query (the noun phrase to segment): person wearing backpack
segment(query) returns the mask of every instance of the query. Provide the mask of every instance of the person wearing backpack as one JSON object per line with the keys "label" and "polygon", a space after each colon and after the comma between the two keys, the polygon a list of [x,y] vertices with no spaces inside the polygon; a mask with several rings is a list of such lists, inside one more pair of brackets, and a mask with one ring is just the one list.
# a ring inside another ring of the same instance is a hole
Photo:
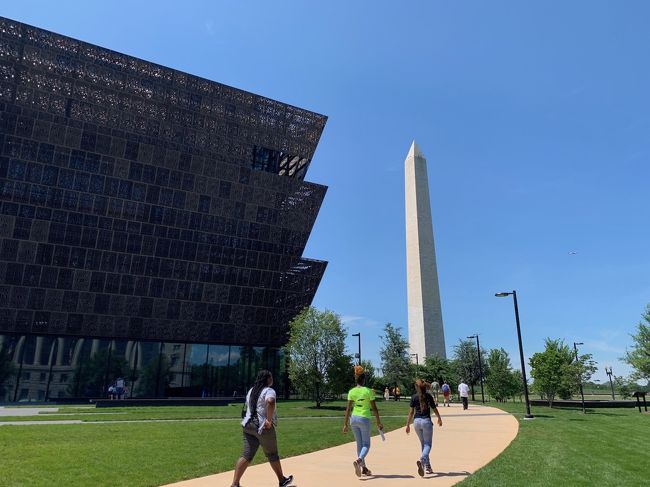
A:
{"label": "person wearing backpack", "polygon": [[450,399],[451,391],[450,387],[447,382],[448,381],[444,381],[441,390],[443,394],[444,399],[443,406],[451,407],[450,406]]}
{"label": "person wearing backpack", "polygon": [[240,487],[240,480],[248,466],[255,456],[260,445],[278,479],[279,487],[287,487],[293,482],[293,475],[285,477],[283,473],[278,451],[275,427],[277,423],[276,406],[276,392],[272,389],[273,381],[273,375],[267,370],[260,370],[253,386],[246,395],[246,410],[242,421],[244,445],[242,453],[235,466],[233,481],[230,487]]}

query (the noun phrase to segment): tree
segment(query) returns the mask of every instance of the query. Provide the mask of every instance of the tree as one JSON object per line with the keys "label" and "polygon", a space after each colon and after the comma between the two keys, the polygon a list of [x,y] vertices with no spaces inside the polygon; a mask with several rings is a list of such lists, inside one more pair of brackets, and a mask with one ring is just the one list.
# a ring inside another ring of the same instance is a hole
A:
{"label": "tree", "polygon": [[286,351],[289,358],[289,377],[293,385],[302,395],[314,398],[317,407],[321,408],[321,403],[327,398],[340,393],[352,384],[352,365],[351,356],[345,354],[345,342],[346,332],[343,327],[339,316],[328,310],[320,311],[312,307],[307,307],[290,323],[290,339],[286,347]]}
{"label": "tree", "polygon": [[489,369],[485,382],[488,393],[494,397],[498,401],[504,401],[509,397],[516,395],[521,386],[515,382],[518,377],[512,372],[509,355],[503,348],[490,350],[486,361]]}
{"label": "tree", "polygon": [[402,334],[401,329],[394,327],[391,323],[387,323],[384,327],[384,335],[381,336],[382,344],[380,351],[380,355],[382,362],[382,372],[385,380],[390,387],[399,386],[403,389],[405,385],[409,386],[413,379],[408,342]]}
{"label": "tree", "polygon": [[365,381],[366,386],[370,388],[374,388],[382,385],[376,383],[376,371],[374,366],[371,361],[363,360],[360,365],[364,368],[364,372],[366,376],[366,383]]}
{"label": "tree", "polygon": [[0,348],[0,400],[2,400],[7,390],[8,381],[15,375],[16,371],[15,365],[12,363],[9,350],[6,346]]}
{"label": "tree", "polygon": [[644,379],[650,381],[650,305],[648,305],[643,316],[643,321],[639,323],[637,333],[632,336],[634,344],[631,350],[627,351],[625,356],[622,360],[634,368],[633,379]]}
{"label": "tree", "polygon": [[165,391],[171,382],[172,376],[170,360],[164,354],[159,354],[155,359],[151,361],[143,368],[139,377],[137,395],[141,397],[161,397],[165,395]]}
{"label": "tree", "polygon": [[68,393],[74,397],[80,396],[91,397],[105,397],[108,385],[115,379],[119,377],[130,378],[131,369],[127,361],[122,357],[111,354],[105,349],[101,349],[86,361],[80,360],[75,369],[73,381],[68,387]]}
{"label": "tree", "polygon": [[533,389],[546,397],[551,408],[555,397],[557,395],[563,398],[570,398],[578,389],[580,380],[588,380],[596,369],[590,354],[585,354],[575,359],[574,351],[561,340],[552,340],[548,337],[545,342],[545,351],[541,353],[534,353],[529,362],[532,368],[531,375],[534,380]]}
{"label": "tree", "polygon": [[444,381],[455,384],[457,381],[456,372],[454,367],[450,360],[435,355],[431,356],[425,357],[424,363],[420,368],[420,375],[426,380],[430,382],[437,381],[441,386]]}
{"label": "tree", "polygon": [[[460,376],[458,379],[463,380],[472,387],[472,399],[474,399],[474,385],[480,382],[480,369],[476,344],[473,340],[459,340],[459,342],[454,348],[454,360],[456,369]],[[484,349],[481,352],[484,376],[486,376],[487,363]]]}

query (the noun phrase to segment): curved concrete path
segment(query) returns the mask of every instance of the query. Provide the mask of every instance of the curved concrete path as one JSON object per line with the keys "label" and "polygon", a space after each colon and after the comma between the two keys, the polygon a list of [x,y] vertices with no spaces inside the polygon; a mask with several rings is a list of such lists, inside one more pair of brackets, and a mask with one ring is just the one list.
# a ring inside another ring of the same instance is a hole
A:
{"label": "curved concrete path", "polygon": [[[351,462],[356,458],[356,443],[350,443],[281,460],[285,474],[294,474],[294,487],[345,487],[362,482],[370,487],[413,485],[424,480],[417,475],[415,463],[420,453],[419,441],[412,429],[410,435],[405,434],[404,427],[386,434],[386,441],[382,442],[379,436],[372,436],[371,448],[367,461],[368,467],[373,471],[373,476],[356,478]],[[454,404],[450,407],[439,408],[443,421],[443,428],[435,427],[431,458],[434,474],[425,476],[427,486],[450,486],[456,484],[489,462],[503,451],[518,434],[518,421],[510,414],[495,408],[473,405],[465,412],[459,404]],[[248,468],[242,480],[242,487],[265,487],[277,485],[277,479],[266,462]],[[227,487],[231,485],[232,471],[172,484],[166,487]],[[263,455],[260,449],[257,455]]]}

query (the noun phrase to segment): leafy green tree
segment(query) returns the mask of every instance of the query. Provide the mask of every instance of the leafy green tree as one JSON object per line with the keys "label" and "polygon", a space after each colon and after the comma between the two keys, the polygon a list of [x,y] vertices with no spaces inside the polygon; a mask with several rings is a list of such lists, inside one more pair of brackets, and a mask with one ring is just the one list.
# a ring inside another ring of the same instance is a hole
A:
{"label": "leafy green tree", "polygon": [[519,386],[515,382],[518,377],[512,371],[509,355],[503,348],[489,350],[487,361],[489,372],[486,378],[485,383],[488,393],[498,401],[505,401],[507,398],[512,397],[518,392]]}
{"label": "leafy green tree", "polygon": [[170,361],[164,354],[159,354],[156,358],[150,361],[142,370],[139,376],[137,395],[140,397],[164,397],[166,388],[171,384],[172,375]]}
{"label": "leafy green tree", "polygon": [[[458,380],[464,380],[471,387],[473,400],[475,394],[474,385],[480,383],[480,367],[476,345],[473,340],[464,340],[460,339],[458,344],[454,348],[454,359],[456,370],[459,375]],[[484,378],[487,374],[487,362],[485,354],[485,350],[481,350],[481,358],[483,366],[483,370]]]}
{"label": "leafy green tree", "polygon": [[364,369],[366,376],[366,386],[370,388],[380,387],[382,385],[376,383],[376,371],[374,366],[372,362],[368,360],[362,360],[361,365]]}
{"label": "leafy green tree", "polygon": [[548,337],[545,342],[545,351],[541,353],[534,353],[529,362],[532,368],[531,375],[534,380],[533,389],[546,397],[551,407],[556,396],[568,398],[579,389],[580,378],[587,381],[596,369],[590,354],[585,354],[575,359],[574,350],[565,344],[563,340],[552,340]]}
{"label": "leafy green tree", "polygon": [[16,373],[16,369],[14,364],[12,363],[8,347],[2,347],[0,350],[0,400],[2,400],[7,391],[8,382]]}
{"label": "leafy green tree", "polygon": [[102,348],[87,360],[80,360],[75,369],[74,376],[72,382],[68,387],[68,392],[71,396],[100,397],[105,397],[107,393],[107,387],[113,380],[119,377],[130,378],[131,370],[128,363],[123,357],[109,356],[108,350]]}
{"label": "leafy green tree", "polygon": [[634,343],[632,349],[627,351],[625,356],[622,360],[634,368],[633,379],[644,379],[650,381],[650,305],[648,305],[643,316],[643,321],[638,324],[637,334],[632,335]]}
{"label": "leafy green tree", "polygon": [[353,381],[353,373],[351,357],[345,353],[345,341],[346,333],[339,316],[328,310],[320,311],[313,307],[307,307],[290,324],[290,339],[286,347],[286,351],[289,358],[289,377],[293,385],[302,395],[313,398],[318,408],[328,398],[340,393],[349,388]]}
{"label": "leafy green tree", "polygon": [[407,390],[409,390],[414,377],[412,370],[408,342],[402,333],[400,328],[394,327],[391,323],[387,323],[384,327],[384,333],[381,337],[382,343],[382,347],[380,350],[383,377],[389,387],[399,386],[403,390],[407,385]]}
{"label": "leafy green tree", "polygon": [[450,379],[455,373],[453,366],[448,359],[435,355],[431,356],[425,357],[424,364],[421,365],[421,377],[430,382],[436,381],[442,384],[444,380],[450,381]]}

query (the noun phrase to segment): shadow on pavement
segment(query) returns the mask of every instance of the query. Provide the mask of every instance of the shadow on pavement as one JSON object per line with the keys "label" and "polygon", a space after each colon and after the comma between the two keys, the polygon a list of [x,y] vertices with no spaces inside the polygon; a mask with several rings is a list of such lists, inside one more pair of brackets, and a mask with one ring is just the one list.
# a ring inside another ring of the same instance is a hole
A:
{"label": "shadow on pavement", "polygon": [[461,472],[436,472],[431,476],[426,478],[450,477],[469,476],[471,472],[465,471]]}
{"label": "shadow on pavement", "polygon": [[387,474],[379,474],[377,475],[373,475],[369,477],[360,478],[360,480],[365,481],[367,481],[375,479],[405,479],[414,478],[414,476],[412,475]]}

